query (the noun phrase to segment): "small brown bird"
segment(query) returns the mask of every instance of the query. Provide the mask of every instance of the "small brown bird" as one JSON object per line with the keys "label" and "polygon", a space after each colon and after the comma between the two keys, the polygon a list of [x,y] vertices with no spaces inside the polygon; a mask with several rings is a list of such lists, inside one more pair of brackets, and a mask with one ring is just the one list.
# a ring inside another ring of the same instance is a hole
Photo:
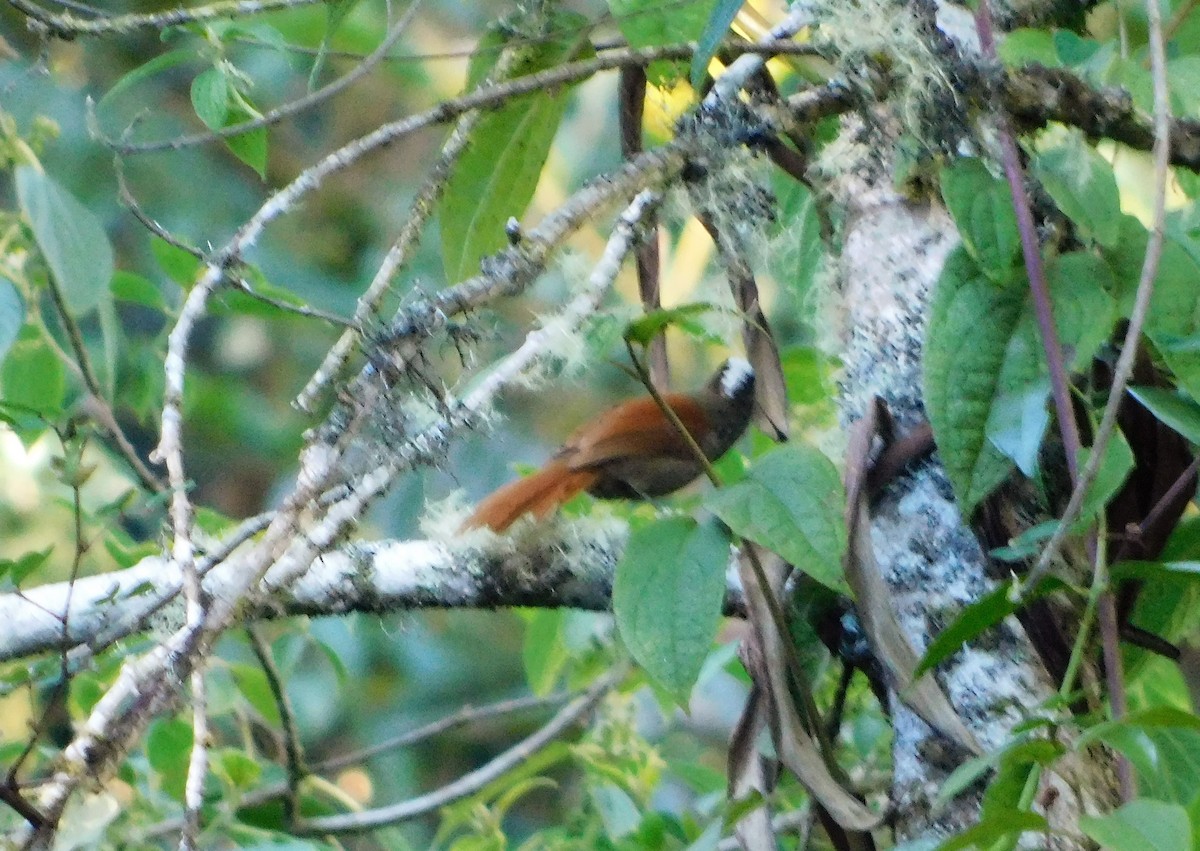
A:
{"label": "small brown bird", "polygon": [[[541,519],[584,490],[599,498],[642,499],[666,495],[695,480],[703,471],[702,464],[650,395],[623,402],[578,428],[540,471],[499,488],[480,503],[462,529],[486,527],[501,533],[527,512]],[[725,362],[702,390],[694,394],[670,393],[662,395],[710,462],[720,457],[740,438],[749,423],[754,403],[754,373],[748,361],[733,357]]]}

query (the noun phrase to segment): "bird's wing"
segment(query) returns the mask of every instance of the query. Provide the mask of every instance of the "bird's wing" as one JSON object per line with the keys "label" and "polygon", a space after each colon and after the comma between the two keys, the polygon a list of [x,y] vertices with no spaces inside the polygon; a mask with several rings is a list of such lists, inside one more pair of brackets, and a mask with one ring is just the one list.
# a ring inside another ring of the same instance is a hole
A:
{"label": "bird's wing", "polygon": [[[692,452],[681,439],[675,428],[663,415],[656,402],[649,396],[620,404],[576,432],[570,437],[556,455],[572,469],[578,470],[596,467],[617,459],[653,456],[691,458]],[[708,426],[707,419],[699,405],[686,394],[664,394],[664,399],[692,435],[700,435]]]}

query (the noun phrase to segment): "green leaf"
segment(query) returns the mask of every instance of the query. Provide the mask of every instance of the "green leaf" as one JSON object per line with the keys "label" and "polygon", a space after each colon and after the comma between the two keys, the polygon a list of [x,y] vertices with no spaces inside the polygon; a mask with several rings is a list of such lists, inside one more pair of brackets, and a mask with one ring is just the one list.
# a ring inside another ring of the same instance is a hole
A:
{"label": "green leaf", "polygon": [[942,172],[942,197],[954,220],[965,247],[988,278],[1000,284],[1016,279],[1014,263],[1020,252],[1020,236],[1008,186],[1005,182],[994,177],[979,159],[964,158]]}
{"label": "green leaf", "polygon": [[94,214],[49,176],[30,166],[23,165],[16,168],[16,189],[21,208],[29,220],[37,243],[62,293],[68,308],[73,315],[82,316],[97,306],[106,293],[114,269],[113,250],[101,224]]}
{"label": "green leaf", "polygon": [[[265,179],[268,154],[268,141],[267,128],[261,127],[225,138],[226,147],[240,160],[251,167],[261,178]],[[230,112],[228,124],[240,123],[258,117],[239,109],[235,109]]]}
{"label": "green leaf", "polygon": [[1172,114],[1182,117],[1196,118],[1200,108],[1200,98],[1196,97],[1200,89],[1200,57],[1192,55],[1170,59],[1167,64],[1167,70]]}
{"label": "green leaf", "polygon": [[825,247],[822,240],[818,207],[812,191],[804,184],[784,176],[777,185],[778,205],[776,218],[771,228],[771,249],[768,254],[767,263],[774,277],[800,302],[807,298],[814,280],[823,265]]}
{"label": "green leaf", "polygon": [[1155,387],[1129,387],[1129,393],[1145,407],[1160,421],[1194,444],[1200,444],[1200,404],[1173,391]]}
{"label": "green leaf", "polygon": [[722,40],[728,32],[729,28],[745,0],[716,0],[710,13],[704,29],[697,42],[697,47],[692,59],[690,80],[693,87],[699,89],[707,72],[709,64]]}
{"label": "green leaf", "polygon": [[838,470],[821,452],[804,444],[790,443],[768,452],[756,459],[740,482],[710,493],[704,504],[741,536],[777,553],[813,579],[840,593],[850,593],[841,569],[847,542],[844,514],[845,495]]}
{"label": "green leaf", "polygon": [[1193,847],[1191,826],[1187,811],[1181,806],[1144,798],[1128,802],[1107,816],[1080,816],[1080,826],[1084,833],[1110,851],[1190,851]]}
{"label": "green leaf", "polygon": [[[1116,286],[1110,269],[1105,262],[1090,252],[1076,251],[1055,256],[1046,263],[1047,284],[1051,294],[1053,315],[1059,337],[1069,356],[1067,369],[1079,373],[1088,369],[1096,352],[1109,338],[1117,317],[1117,306],[1111,294]],[[1027,320],[1032,334],[1035,321],[1030,307]],[[1040,351],[1037,357],[1039,364],[1045,360]]]}
{"label": "green leaf", "polygon": [[153,723],[145,740],[145,749],[149,765],[159,775],[163,790],[177,800],[183,799],[193,739],[193,732],[191,726],[178,719],[160,719]]}
{"label": "green leaf", "polygon": [[118,271],[114,274],[110,287],[111,292],[115,300],[139,305],[161,311],[165,311],[166,304],[160,289],[154,282],[140,275],[123,271]]}
{"label": "green leaf", "polygon": [[[699,39],[708,24],[713,0],[680,0],[666,4],[658,0],[608,0],[608,6],[614,20],[628,43],[634,48],[649,47]],[[666,85],[684,74],[677,64],[658,61],[647,68],[647,77],[653,85]]]}
{"label": "green leaf", "polygon": [[230,667],[231,673],[240,693],[269,724],[278,725],[281,719],[278,706],[266,675],[260,667],[244,664],[235,664]]}
{"label": "green leaf", "polygon": [[[930,310],[925,367],[925,399],[940,452],[965,517],[1007,476],[1011,466],[1005,451],[1028,465],[1036,455],[1024,440],[1038,427],[1035,395],[1047,386],[1048,369],[1031,298],[1025,288],[997,289],[982,273],[962,247],[947,257]],[[1115,318],[1115,305],[1105,286],[1112,278],[1104,264],[1081,253],[1064,255],[1047,266],[1047,278],[1060,344],[1072,355],[1070,368],[1083,369],[1107,336]]]}
{"label": "green leaf", "polygon": [[1059,29],[1054,31],[1053,36],[1054,45],[1058,56],[1063,63],[1070,65],[1080,65],[1086,62],[1096,54],[1100,47],[1099,43],[1092,39],[1084,38],[1069,30]]}
{"label": "green leaf", "polygon": [[[505,221],[522,215],[532,197],[569,98],[570,86],[508,101],[504,107],[481,118],[473,134],[475,142],[463,153],[447,183],[440,216],[443,260],[448,283],[456,283],[478,272],[480,260],[506,246]],[[579,55],[588,47],[575,34],[526,45],[523,66],[514,71],[512,76],[533,73]]]}
{"label": "green leaf", "polygon": [[998,56],[1007,66],[1016,68],[1035,63],[1050,68],[1058,67],[1062,64],[1054,44],[1052,34],[1044,29],[1019,28],[1008,33],[997,47]]}
{"label": "green leaf", "polygon": [[200,119],[210,130],[218,130],[225,126],[230,110],[230,102],[229,81],[227,76],[219,67],[210,67],[197,76],[191,84],[190,93],[193,108]]}
{"label": "green leaf", "polygon": [[189,288],[195,282],[202,264],[198,258],[184,249],[169,243],[157,237],[153,237],[150,242],[151,251],[160,268],[174,281],[184,288]]}
{"label": "green leaf", "polygon": [[938,793],[935,806],[942,807],[964,792],[992,770],[1011,770],[1036,765],[1048,765],[1064,753],[1064,747],[1057,742],[1041,738],[1015,740],[1004,747],[970,759],[958,766],[945,781]]}
{"label": "green leaf", "polygon": [[17,339],[25,318],[25,309],[24,302],[16,288],[10,281],[0,277],[0,364],[2,364],[9,349]]}
{"label": "green leaf", "polygon": [[262,773],[262,768],[258,761],[239,749],[231,748],[219,748],[212,754],[212,765],[214,773],[228,782],[231,787],[238,790],[247,790],[253,787],[258,781]]}
{"label": "green leaf", "polygon": [[[1200,288],[1195,284],[1200,278],[1199,247],[1190,239],[1182,242],[1176,237],[1168,237],[1164,245],[1146,326],[1146,332],[1181,385],[1193,399],[1200,399],[1200,351],[1186,342],[1200,333]],[[1129,287],[1136,286],[1137,280],[1134,276]]]}
{"label": "green leaf", "polygon": [[526,624],[522,656],[527,680],[531,691],[537,696],[545,696],[553,690],[569,655],[562,636],[562,629],[565,613],[560,609],[535,609],[523,614]]}
{"label": "green leaf", "polygon": [[1099,724],[1085,731],[1075,743],[1076,749],[1081,749],[1099,740],[1126,755],[1137,771],[1139,790],[1147,797],[1184,805],[1190,804],[1197,796],[1196,790],[1200,787],[1200,763],[1195,756],[1200,750],[1200,717],[1166,706],[1132,713],[1119,720]]}
{"label": "green leaf", "polygon": [[1048,377],[1016,390],[998,394],[988,416],[986,435],[993,446],[1006,457],[1012,460],[1026,477],[1033,478],[1036,473],[1039,452],[1050,418],[1047,401],[1050,390]]}
{"label": "green leaf", "polygon": [[101,98],[97,104],[97,113],[103,113],[119,95],[141,82],[167,70],[195,59],[195,51],[190,49],[177,49],[160,55],[122,76]]}
{"label": "green leaf", "polygon": [[308,85],[311,92],[317,88],[322,70],[333,39],[347,16],[358,4],[359,0],[326,0],[326,26],[309,77]]}
{"label": "green leaf", "polygon": [[66,378],[65,369],[57,354],[45,340],[40,329],[27,324],[21,331],[17,341],[10,349],[0,369],[0,402],[23,407],[47,415],[54,415],[61,411],[66,391]]}
{"label": "green leaf", "polygon": [[692,303],[677,307],[654,310],[629,323],[624,333],[625,339],[638,343],[644,346],[648,344],[668,327],[679,327],[691,336],[704,338],[710,333],[693,318],[722,309],[707,303]]}
{"label": "green leaf", "polygon": [[698,675],[717,631],[725,589],[725,568],[729,559],[729,541],[725,532],[715,523],[698,524],[690,518],[675,517],[655,522],[634,530],[616,570],[613,592],[613,608],[620,634],[637,662],[683,705]]}
{"label": "green leaf", "polygon": [[1046,832],[1049,827],[1044,817],[1031,812],[1011,811],[1003,815],[998,815],[981,821],[970,828],[938,846],[938,851],[958,851],[972,847],[985,848],[1006,838],[1014,838],[1031,831]]}
{"label": "green leaf", "polygon": [[1073,135],[1065,143],[1036,156],[1033,163],[1035,174],[1063,213],[1074,222],[1082,234],[1095,240],[1103,246],[1114,246],[1119,238],[1121,211],[1119,194],[1111,165],[1078,135]]}
{"label": "green leaf", "polygon": [[[1079,518],[1084,521],[1097,516],[1104,508],[1121,487],[1135,464],[1131,447],[1119,429],[1114,429],[1094,479],[1085,497],[1080,510]],[[1090,457],[1091,449],[1086,447],[1081,449],[1077,467],[1082,470]]]}
{"label": "green leaf", "polygon": [[[1013,581],[1007,580],[992,591],[965,607],[946,628],[939,633],[929,645],[913,674],[913,679],[917,679],[940,664],[963,646],[1017,611],[1021,607],[1010,599]],[[1041,582],[1036,589],[1032,589],[1026,603],[1065,588],[1062,582],[1052,577]]]}
{"label": "green leaf", "polygon": [[999,290],[984,276],[962,247],[947,257],[931,307],[925,357],[925,402],[940,453],[965,518],[971,516],[976,506],[1009,474],[1010,463],[987,438],[986,426],[992,411],[1005,394],[1000,381],[1010,342],[1015,336],[1021,316],[1024,294],[1014,290]]}
{"label": "green leaf", "polygon": [[0,581],[12,587],[19,587],[22,581],[46,562],[53,550],[53,545],[42,550],[27,553],[15,559],[0,559]]}

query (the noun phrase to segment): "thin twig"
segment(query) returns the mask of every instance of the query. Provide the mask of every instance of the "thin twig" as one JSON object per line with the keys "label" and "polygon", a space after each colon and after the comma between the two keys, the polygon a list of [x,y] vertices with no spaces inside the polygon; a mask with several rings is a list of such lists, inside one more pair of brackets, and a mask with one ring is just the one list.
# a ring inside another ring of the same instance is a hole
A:
{"label": "thin twig", "polygon": [[152,492],[162,492],[165,486],[143,462],[120,426],[101,388],[84,341],[82,332],[69,309],[59,284],[52,274],[49,278],[49,288],[56,313],[64,328],[74,357],[65,360],[82,380],[88,395],[87,399],[98,422],[113,439],[120,454],[144,486]]}
{"label": "thin twig", "polygon": [[[332,98],[361,79],[377,66],[406,31],[423,0],[412,0],[401,19],[393,26],[379,46],[354,67],[351,71],[316,90],[249,120],[216,128],[204,133],[182,137],[167,146],[173,150],[237,136],[252,131],[268,127]],[[143,146],[118,144],[109,140],[102,140],[121,153],[134,153],[152,149]]]}
{"label": "thin twig", "polygon": [[295,715],[280,672],[276,664],[269,644],[258,627],[251,624],[247,629],[251,647],[265,675],[280,716],[286,758],[287,780],[283,797],[284,824],[289,826],[295,824],[299,816],[298,799],[300,785],[309,773],[306,764]]}
{"label": "thin twig", "polygon": [[[589,78],[599,72],[632,65],[643,66],[661,59],[681,59],[689,57],[695,49],[689,45],[658,48],[622,48],[591,59],[569,63],[491,86],[485,86],[459,98],[443,101],[429,110],[382,126],[363,139],[375,139],[368,150],[391,142],[400,137],[430,125],[448,122],[468,111],[479,108],[494,109],[514,98],[544,89],[551,89]],[[132,143],[103,140],[113,151],[124,155],[179,149],[210,142],[227,134],[225,129],[148,142]],[[812,48],[788,51],[802,54],[814,52]]]}
{"label": "thin twig", "polygon": [[306,304],[295,304],[267,295],[256,290],[246,278],[240,275],[231,275],[230,283],[246,296],[283,312],[290,313],[308,319],[316,319],[340,328],[353,328],[352,322],[343,317],[310,306]]}
{"label": "thin twig", "polygon": [[571,697],[566,692],[543,697],[528,696],[475,707],[467,705],[444,717],[374,745],[327,759],[313,765],[313,770],[325,773],[361,763],[377,755],[412,745],[441,734],[453,728],[527,710],[548,708],[565,702]]}
{"label": "thin twig", "polygon": [[436,791],[382,808],[355,813],[309,819],[298,826],[294,833],[306,835],[359,833],[398,823],[424,815],[477,792],[530,758],[538,751],[554,741],[596,707],[605,694],[620,683],[629,672],[628,663],[620,663],[596,681],[584,693],[567,704],[543,727],[480,768],[461,777]]}
{"label": "thin twig", "polygon": [[[321,364],[293,403],[302,411],[310,411],[317,396],[342,368],[370,319],[376,312],[392,281],[407,261],[418,243],[425,224],[436,209],[438,201],[446,189],[448,177],[467,147],[482,113],[476,109],[463,114],[445,143],[437,161],[414,197],[400,233],[385,256],[366,291],[358,300],[351,324],[325,356]],[[504,79],[515,66],[517,53],[506,52],[501,55],[484,85],[494,84]]]}
{"label": "thin twig", "polygon": [[1150,234],[1126,334],[1113,373],[1109,397],[1098,427],[1088,461],[1081,472],[1056,530],[1023,585],[1022,594],[1034,588],[1050,568],[1082,506],[1087,490],[1097,473],[1116,422],[1118,411],[1135,364],[1142,331],[1148,312],[1164,244],[1165,197],[1170,153],[1169,134],[1170,110],[1165,72],[1165,51],[1161,39],[1161,17],[1156,5],[1152,11],[1148,2],[1148,20],[1151,24],[1150,50],[1153,74],[1155,143],[1154,148],[1154,192]]}
{"label": "thin twig", "polygon": [[130,32],[139,29],[161,29],[172,26],[209,21],[224,18],[246,16],[276,10],[310,5],[320,0],[237,0],[233,2],[216,2],[206,6],[173,9],[163,12],[144,14],[126,14],[87,19],[68,14],[57,14],[46,11],[28,0],[8,0],[12,5],[54,35],[65,38]]}

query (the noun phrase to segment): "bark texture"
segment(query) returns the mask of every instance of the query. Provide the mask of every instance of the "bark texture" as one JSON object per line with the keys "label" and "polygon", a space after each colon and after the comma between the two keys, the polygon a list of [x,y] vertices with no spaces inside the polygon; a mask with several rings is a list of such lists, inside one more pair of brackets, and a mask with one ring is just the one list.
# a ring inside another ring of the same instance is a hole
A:
{"label": "bark texture", "polygon": [[[959,241],[952,220],[939,204],[904,197],[893,188],[891,152],[897,138],[886,117],[868,123],[848,117],[833,163],[825,163],[835,219],[841,222],[840,246],[827,308],[835,318],[836,348],[844,368],[840,386],[843,420],[856,421],[877,396],[885,401],[902,433],[925,420],[922,398],[922,358],[928,306],[946,255]],[[891,604],[918,653],[966,605],[992,589],[987,558],[973,530],[962,520],[947,477],[935,455],[887,489],[872,509],[871,536],[877,562],[891,590]],[[1040,708],[1056,689],[1021,626],[1011,619],[960,651],[938,670],[938,680],[959,714],[989,753],[1005,745],[1015,724],[1044,711]],[[979,795],[965,794],[937,812],[933,804],[944,779],[964,759],[893,695],[895,777],[892,791],[899,840],[946,837],[979,821]],[[1075,834],[1078,815],[1108,804],[1115,797],[1110,767],[1104,754],[1065,757],[1060,772],[1043,776],[1042,787],[1055,786],[1055,792],[1037,799],[1052,802],[1046,814],[1053,826]],[[1029,847],[1084,848],[1087,843],[1059,837],[1050,846],[1040,837]]]}

